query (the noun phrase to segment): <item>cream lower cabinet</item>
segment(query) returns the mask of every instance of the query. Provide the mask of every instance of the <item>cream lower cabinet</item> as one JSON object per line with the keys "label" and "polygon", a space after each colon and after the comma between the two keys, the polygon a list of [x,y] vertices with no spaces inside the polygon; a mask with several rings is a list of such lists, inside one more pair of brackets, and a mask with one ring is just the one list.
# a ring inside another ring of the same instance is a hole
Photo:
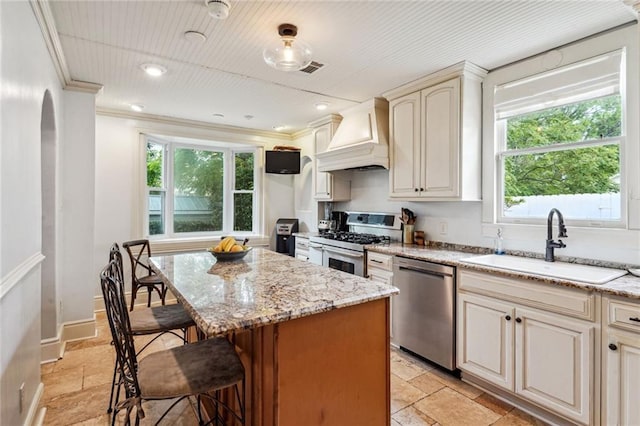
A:
{"label": "cream lower cabinet", "polygon": [[[593,416],[594,362],[596,325],[592,322],[534,308],[510,301],[484,295],[458,292],[458,329],[458,366],[462,371],[498,387],[566,419],[582,424],[592,424]],[[519,292],[526,283],[520,283],[513,291],[505,294],[516,295],[520,301],[526,301],[527,295],[533,295],[532,305],[542,308],[546,299],[555,297],[552,293],[541,294],[539,298],[533,293]],[[490,281],[489,274],[462,275],[462,282],[468,284],[477,276],[483,275],[485,281]],[[554,310],[558,306],[562,306],[562,294],[558,294],[555,303],[549,306]],[[499,284],[504,287],[509,283],[503,279]]]}
{"label": "cream lower cabinet", "polygon": [[309,260],[309,239],[299,236],[295,236],[295,257],[300,260],[307,261]]}
{"label": "cream lower cabinet", "polygon": [[514,323],[515,313],[512,305],[480,296],[469,294],[458,294],[458,366],[462,371],[467,371],[500,387],[514,391]]}
{"label": "cream lower cabinet", "polygon": [[640,303],[631,303],[627,300],[622,300],[613,297],[604,299],[603,308],[603,320],[608,321],[602,340],[603,351],[602,355],[603,365],[602,395],[603,401],[602,424],[611,425],[640,425]]}
{"label": "cream lower cabinet", "polygon": [[387,284],[393,284],[393,256],[375,252],[367,251],[367,275],[371,280],[381,282]]}
{"label": "cream lower cabinet", "polygon": [[[393,256],[375,252],[367,251],[366,275],[370,280],[392,285],[393,283]],[[391,296],[389,306],[390,335],[392,343],[394,335],[392,318],[393,302],[394,298]]]}

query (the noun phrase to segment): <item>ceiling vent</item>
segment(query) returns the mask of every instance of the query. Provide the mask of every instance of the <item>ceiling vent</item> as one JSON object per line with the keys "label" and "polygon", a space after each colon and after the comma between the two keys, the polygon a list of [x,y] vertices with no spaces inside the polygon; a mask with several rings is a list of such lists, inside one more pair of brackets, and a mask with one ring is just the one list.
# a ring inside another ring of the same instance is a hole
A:
{"label": "ceiling vent", "polygon": [[312,61],[309,65],[299,70],[300,71],[309,74],[311,74],[315,72],[321,68],[325,65],[314,61]]}

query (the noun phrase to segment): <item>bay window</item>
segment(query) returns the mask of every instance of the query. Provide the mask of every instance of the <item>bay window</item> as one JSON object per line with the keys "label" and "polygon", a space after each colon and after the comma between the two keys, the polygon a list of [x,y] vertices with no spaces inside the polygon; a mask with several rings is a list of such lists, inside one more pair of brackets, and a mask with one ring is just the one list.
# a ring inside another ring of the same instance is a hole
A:
{"label": "bay window", "polygon": [[256,161],[257,148],[247,145],[215,144],[199,145],[165,140],[161,138],[148,136],[146,140],[146,180],[147,208],[145,213],[148,235],[152,237],[180,237],[235,234],[258,234],[257,214],[258,204]]}

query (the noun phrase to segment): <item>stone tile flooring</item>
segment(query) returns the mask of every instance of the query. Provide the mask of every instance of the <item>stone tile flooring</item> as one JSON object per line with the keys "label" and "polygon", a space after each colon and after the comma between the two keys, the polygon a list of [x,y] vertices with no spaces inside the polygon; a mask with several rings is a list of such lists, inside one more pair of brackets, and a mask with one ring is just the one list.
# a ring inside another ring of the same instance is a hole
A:
{"label": "stone tile flooring", "polygon": [[[486,425],[507,426],[543,425],[543,423],[521,411],[403,352],[392,350],[391,359],[391,398],[392,426],[449,425],[464,425],[477,426]],[[106,410],[108,402],[115,355],[110,343],[110,332],[104,314],[97,314],[97,337],[67,344],[64,358],[56,362],[42,365],[41,372],[45,389],[41,404],[47,410],[44,419],[44,425],[106,425],[110,423]],[[161,424],[190,426],[197,425],[197,418],[189,402],[182,402]],[[141,425],[153,424],[171,401],[144,402],[146,418],[142,420]],[[142,356],[180,344],[179,340],[172,336],[162,336],[143,351]],[[154,336],[136,337],[136,346],[144,344]]]}

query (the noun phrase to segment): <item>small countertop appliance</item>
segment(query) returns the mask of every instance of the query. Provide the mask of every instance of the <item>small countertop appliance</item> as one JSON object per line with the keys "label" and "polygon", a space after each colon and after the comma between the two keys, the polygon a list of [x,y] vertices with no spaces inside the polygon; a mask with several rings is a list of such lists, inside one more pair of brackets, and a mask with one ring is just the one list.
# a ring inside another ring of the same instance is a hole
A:
{"label": "small countertop appliance", "polygon": [[281,253],[285,253],[290,256],[294,256],[295,248],[293,233],[298,232],[298,219],[284,218],[279,218],[276,223],[276,252]]}

